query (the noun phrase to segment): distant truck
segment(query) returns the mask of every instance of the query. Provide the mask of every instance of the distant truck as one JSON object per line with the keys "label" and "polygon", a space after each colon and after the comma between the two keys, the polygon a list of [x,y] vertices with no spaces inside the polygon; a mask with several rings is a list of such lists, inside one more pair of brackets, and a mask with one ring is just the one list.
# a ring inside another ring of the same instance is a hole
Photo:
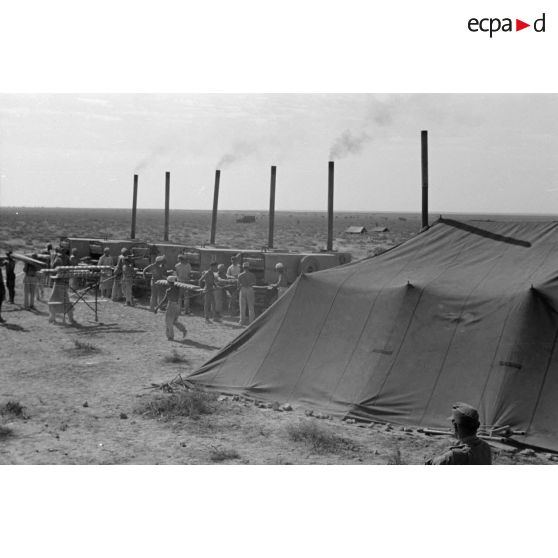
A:
{"label": "distant truck", "polygon": [[236,222],[239,223],[255,223],[256,221],[256,217],[253,215],[244,215],[241,217],[236,219]]}

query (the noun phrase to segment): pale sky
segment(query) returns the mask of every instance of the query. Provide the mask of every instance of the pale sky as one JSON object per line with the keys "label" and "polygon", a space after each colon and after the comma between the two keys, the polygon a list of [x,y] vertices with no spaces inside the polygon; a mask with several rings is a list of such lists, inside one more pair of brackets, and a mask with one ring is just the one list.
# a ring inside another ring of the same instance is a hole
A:
{"label": "pale sky", "polygon": [[161,208],[164,204],[164,172],[171,172],[171,209],[211,209],[216,165],[221,169],[220,210],[264,210],[268,208],[270,165],[277,165],[276,210],[325,210],[327,206],[327,164],[331,156],[336,162],[335,185],[335,209],[341,211],[421,211],[420,130],[429,130],[430,204],[431,213],[558,213],[558,95],[510,94],[475,95],[445,94],[398,95],[348,94],[260,94],[110,95],[63,94],[54,95],[0,95],[0,202],[1,206],[130,207],[134,172],[139,173],[139,208]]}

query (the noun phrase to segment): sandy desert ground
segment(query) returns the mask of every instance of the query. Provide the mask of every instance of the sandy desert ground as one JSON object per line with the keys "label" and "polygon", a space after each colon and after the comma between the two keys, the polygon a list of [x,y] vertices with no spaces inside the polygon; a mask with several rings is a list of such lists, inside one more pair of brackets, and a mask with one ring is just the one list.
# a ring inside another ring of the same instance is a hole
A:
{"label": "sandy desert ground", "polygon": [[[45,300],[38,302],[34,311],[23,310],[21,276],[17,277],[16,305],[4,304],[2,313],[6,321],[0,330],[0,464],[214,464],[419,464],[452,443],[451,437],[430,437],[413,429],[379,424],[363,425],[310,414],[310,410],[296,405],[286,410],[245,399],[188,392],[179,382],[237,335],[241,329],[232,318],[208,325],[199,312],[180,318],[189,330],[185,341],[166,341],[163,315],[150,313],[144,300],[131,307],[105,300],[99,301],[99,321],[95,323],[92,311],[83,303],[76,305],[77,326],[48,325]],[[127,236],[126,213],[120,210],[63,210],[31,209],[1,211],[0,249],[11,247],[21,251],[40,247],[62,235]],[[335,226],[336,246],[360,258],[391,246],[419,232],[419,215],[339,214]],[[276,246],[302,250],[318,249],[325,244],[325,217],[319,214],[277,214]],[[218,243],[245,248],[265,245],[268,224],[262,213],[254,225],[236,224],[236,213],[223,214],[218,231]],[[209,212],[173,212],[171,216],[171,240],[192,244],[208,241]],[[549,453],[499,448],[494,450],[495,464],[551,464],[555,458]],[[138,238],[159,241],[162,228],[162,212],[142,211],[138,217]],[[353,238],[341,232],[351,224],[371,227],[387,226],[390,232]]]}

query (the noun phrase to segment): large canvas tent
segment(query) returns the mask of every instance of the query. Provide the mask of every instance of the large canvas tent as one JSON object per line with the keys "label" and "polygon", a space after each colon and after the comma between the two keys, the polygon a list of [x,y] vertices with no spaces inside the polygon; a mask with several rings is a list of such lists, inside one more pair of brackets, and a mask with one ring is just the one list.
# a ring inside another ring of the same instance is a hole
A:
{"label": "large canvas tent", "polygon": [[309,275],[302,275],[282,298],[192,376],[189,380],[221,391],[281,402],[294,402],[336,415],[419,426],[447,427],[450,405],[462,400],[478,407],[484,425],[507,425],[527,433],[521,440],[531,445],[558,450],[558,222],[480,222],[464,223],[442,218],[425,231],[401,245],[378,256]]}

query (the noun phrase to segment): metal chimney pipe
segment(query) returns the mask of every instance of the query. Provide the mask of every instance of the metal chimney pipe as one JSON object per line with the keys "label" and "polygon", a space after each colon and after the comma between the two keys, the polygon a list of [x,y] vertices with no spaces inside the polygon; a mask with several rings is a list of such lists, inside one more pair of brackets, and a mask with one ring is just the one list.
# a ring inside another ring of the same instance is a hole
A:
{"label": "metal chimney pipe", "polygon": [[276,166],[271,166],[270,192],[269,215],[268,247],[269,249],[273,249],[274,233],[274,225],[275,203],[276,176]]}
{"label": "metal chimney pipe", "polygon": [[131,233],[130,238],[135,240],[136,226],[137,201],[138,181],[138,175],[134,173],[133,178],[133,189],[132,212]]}
{"label": "metal chimney pipe", "polygon": [[424,129],[421,133],[421,151],[422,173],[422,228],[428,227],[428,132]]}
{"label": "metal chimney pipe", "polygon": [[214,195],[213,202],[213,209],[212,216],[211,229],[210,244],[213,245],[215,244],[217,218],[218,201],[219,193],[220,174],[220,170],[216,170],[215,175]]}
{"label": "metal chimney pipe", "polygon": [[333,209],[334,187],[334,161],[329,161],[328,170],[328,226],[327,251],[333,251]]}
{"label": "metal chimney pipe", "polygon": [[165,174],[165,211],[164,234],[164,241],[169,241],[169,211],[170,189],[170,172],[167,171]]}

